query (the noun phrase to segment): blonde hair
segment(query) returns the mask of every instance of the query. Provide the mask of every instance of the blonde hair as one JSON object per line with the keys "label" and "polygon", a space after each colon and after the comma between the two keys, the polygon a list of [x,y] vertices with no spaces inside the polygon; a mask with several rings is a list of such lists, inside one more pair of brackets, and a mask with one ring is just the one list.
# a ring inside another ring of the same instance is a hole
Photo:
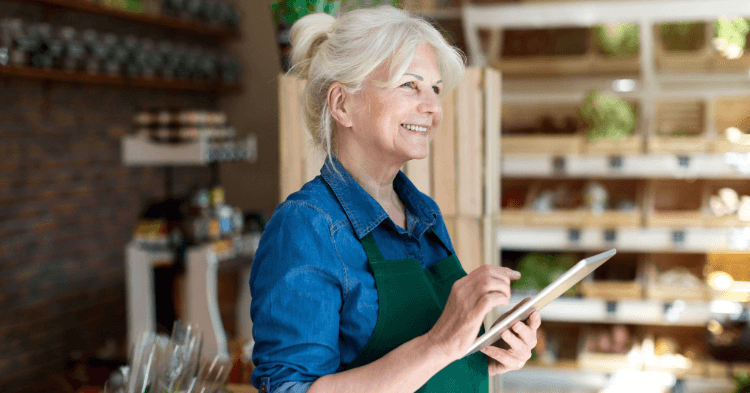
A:
{"label": "blonde hair", "polygon": [[396,8],[384,5],[372,8],[362,8],[345,13],[337,19],[325,13],[310,14],[296,21],[291,29],[292,52],[290,73],[307,80],[303,98],[303,118],[316,146],[325,151],[330,159],[333,155],[335,123],[328,106],[327,95],[330,85],[335,82],[341,83],[346,91],[353,94],[359,92],[367,78],[384,62],[391,60],[388,80],[383,83],[381,87],[392,85],[405,73],[419,45],[425,43],[431,45],[435,51],[438,67],[443,80],[442,94],[452,90],[458,85],[464,73],[465,57],[462,52],[447,43],[441,34],[425,19]]}

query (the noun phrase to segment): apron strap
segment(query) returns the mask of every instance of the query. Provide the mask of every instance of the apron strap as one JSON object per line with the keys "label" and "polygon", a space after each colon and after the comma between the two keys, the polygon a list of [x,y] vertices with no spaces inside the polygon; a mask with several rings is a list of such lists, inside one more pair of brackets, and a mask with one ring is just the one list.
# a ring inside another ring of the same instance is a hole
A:
{"label": "apron strap", "polygon": [[385,260],[371,232],[368,232],[360,241],[365,251],[369,261],[374,263],[381,262],[385,261]]}

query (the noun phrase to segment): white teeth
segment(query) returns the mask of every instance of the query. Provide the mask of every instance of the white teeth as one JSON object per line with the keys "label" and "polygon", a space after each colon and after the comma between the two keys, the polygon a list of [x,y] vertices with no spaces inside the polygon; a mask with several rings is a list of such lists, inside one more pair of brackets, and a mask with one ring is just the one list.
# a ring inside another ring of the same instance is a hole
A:
{"label": "white teeth", "polygon": [[401,126],[410,130],[422,132],[427,132],[428,128],[426,127],[424,127],[413,125],[402,124]]}

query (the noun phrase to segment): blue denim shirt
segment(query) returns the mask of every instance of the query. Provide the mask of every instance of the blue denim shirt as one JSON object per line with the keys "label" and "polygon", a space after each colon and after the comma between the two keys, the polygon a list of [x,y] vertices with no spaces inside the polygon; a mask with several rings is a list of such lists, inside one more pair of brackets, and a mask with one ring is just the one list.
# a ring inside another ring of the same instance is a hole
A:
{"label": "blue denim shirt", "polygon": [[[254,340],[252,384],[270,393],[290,392],[305,392],[317,378],[342,371],[345,365],[351,363],[368,342],[375,328],[378,312],[378,297],[374,279],[360,239],[371,232],[386,260],[416,258],[424,268],[428,268],[454,252],[446,227],[437,204],[417,189],[402,171],[394,178],[394,189],[406,207],[407,229],[402,229],[393,222],[379,203],[358,184],[338,161],[334,159],[335,172],[328,160],[321,170],[321,175],[310,181],[276,208],[263,234],[251,269],[250,284],[252,298],[251,313]],[[431,226],[445,245],[430,230]]]}

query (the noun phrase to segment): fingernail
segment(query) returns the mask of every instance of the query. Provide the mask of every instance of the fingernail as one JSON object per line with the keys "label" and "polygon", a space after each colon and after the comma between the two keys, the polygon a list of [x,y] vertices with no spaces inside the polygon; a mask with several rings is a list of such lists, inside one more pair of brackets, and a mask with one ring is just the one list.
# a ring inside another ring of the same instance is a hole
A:
{"label": "fingernail", "polygon": [[512,271],[515,276],[520,277],[521,277],[521,273],[517,271],[514,270]]}

